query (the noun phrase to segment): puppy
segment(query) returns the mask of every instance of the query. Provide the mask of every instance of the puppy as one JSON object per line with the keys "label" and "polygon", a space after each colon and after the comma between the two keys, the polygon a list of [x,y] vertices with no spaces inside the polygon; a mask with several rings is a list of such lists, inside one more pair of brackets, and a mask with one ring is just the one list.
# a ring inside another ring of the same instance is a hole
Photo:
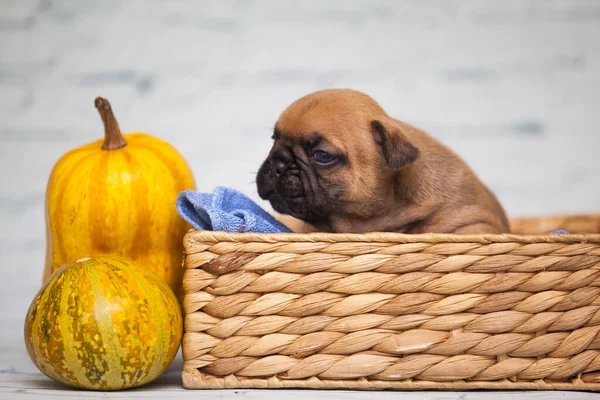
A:
{"label": "puppy", "polygon": [[448,148],[421,130],[389,116],[376,101],[364,93],[347,89],[331,89],[316,92],[300,98],[283,111],[274,128],[272,149],[257,173],[257,188],[260,197],[269,201],[275,211],[292,216],[313,226],[310,230],[353,233],[388,231],[414,234],[431,232],[464,234],[501,233],[510,231],[504,210],[492,192],[483,184],[462,159]]}

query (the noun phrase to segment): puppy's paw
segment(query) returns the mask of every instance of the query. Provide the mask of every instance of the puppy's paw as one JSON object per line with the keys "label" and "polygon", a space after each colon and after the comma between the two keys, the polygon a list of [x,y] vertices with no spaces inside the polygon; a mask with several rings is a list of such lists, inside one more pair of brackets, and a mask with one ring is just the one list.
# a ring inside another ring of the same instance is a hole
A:
{"label": "puppy's paw", "polygon": [[457,229],[451,233],[458,234],[468,235],[471,234],[499,234],[503,233],[501,228],[495,227],[487,223],[476,223],[464,226]]}
{"label": "puppy's paw", "polygon": [[315,227],[303,221],[288,215],[282,215],[276,214],[275,217],[278,221],[285,225],[289,228],[295,233],[308,233],[317,231]]}

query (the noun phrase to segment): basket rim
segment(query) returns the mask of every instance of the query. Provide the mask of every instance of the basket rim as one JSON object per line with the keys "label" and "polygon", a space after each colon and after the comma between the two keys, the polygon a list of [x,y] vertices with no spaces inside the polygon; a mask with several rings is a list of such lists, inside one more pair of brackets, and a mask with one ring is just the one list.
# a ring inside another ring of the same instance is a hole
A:
{"label": "basket rim", "polygon": [[391,232],[375,232],[359,234],[314,232],[308,233],[269,233],[233,232],[198,230],[190,229],[184,236],[184,241],[203,242],[254,242],[267,243],[286,242],[290,243],[297,242],[326,242],[330,243],[355,242],[396,243],[400,244],[413,243],[480,243],[484,244],[503,243],[600,243],[600,233],[586,234],[553,234],[533,235],[511,234],[490,234],[474,235],[429,233],[425,234],[407,234]]}

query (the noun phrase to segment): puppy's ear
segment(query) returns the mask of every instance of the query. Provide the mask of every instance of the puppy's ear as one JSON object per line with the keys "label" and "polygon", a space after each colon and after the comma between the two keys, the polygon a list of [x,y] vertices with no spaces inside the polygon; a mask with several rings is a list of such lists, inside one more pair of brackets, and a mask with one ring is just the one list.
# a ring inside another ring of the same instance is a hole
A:
{"label": "puppy's ear", "polygon": [[402,131],[396,124],[388,123],[385,126],[383,121],[373,120],[371,123],[372,130],[375,142],[381,147],[384,157],[388,165],[393,169],[397,169],[414,162],[419,157],[419,150],[413,145]]}

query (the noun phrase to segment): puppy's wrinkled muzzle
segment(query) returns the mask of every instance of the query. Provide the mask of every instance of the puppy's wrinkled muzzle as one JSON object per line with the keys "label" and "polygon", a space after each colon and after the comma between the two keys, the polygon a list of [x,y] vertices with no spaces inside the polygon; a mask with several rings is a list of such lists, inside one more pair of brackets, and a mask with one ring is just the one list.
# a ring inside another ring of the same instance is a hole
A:
{"label": "puppy's wrinkled muzzle", "polygon": [[286,171],[285,173],[278,175],[276,181],[274,185],[274,190],[280,197],[284,198],[296,198],[304,196],[304,192],[302,182],[298,171]]}
{"label": "puppy's wrinkled muzzle", "polygon": [[307,200],[302,181],[301,172],[294,164],[275,159],[268,159],[261,167],[257,176],[257,186],[260,197],[269,201],[274,209],[278,212],[292,215],[299,218],[304,216],[307,212],[308,208]]}

